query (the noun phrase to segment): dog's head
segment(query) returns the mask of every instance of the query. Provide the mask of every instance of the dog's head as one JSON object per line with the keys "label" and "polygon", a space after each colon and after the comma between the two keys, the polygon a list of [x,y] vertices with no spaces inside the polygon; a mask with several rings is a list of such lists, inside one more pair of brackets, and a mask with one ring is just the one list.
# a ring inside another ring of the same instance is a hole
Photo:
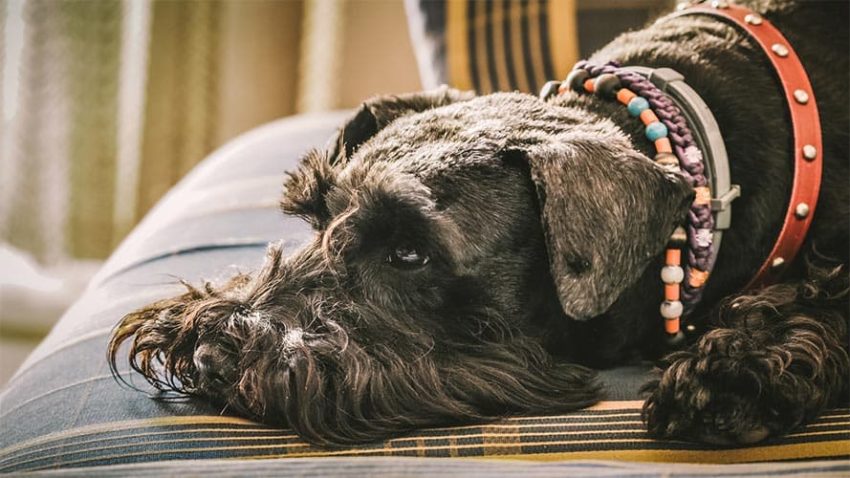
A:
{"label": "dog's head", "polygon": [[517,413],[540,412],[585,407],[597,399],[598,389],[589,370],[558,361],[544,351],[535,318],[544,315],[583,320],[603,313],[659,253],[686,208],[692,191],[679,176],[671,176],[635,150],[614,125],[578,110],[548,104],[525,94],[500,94],[478,97],[443,88],[432,92],[370,100],[347,123],[327,150],[309,152],[287,180],[282,209],[310,220],[317,233],[313,242],[286,258],[275,245],[257,276],[240,276],[221,287],[207,286],[125,316],[109,345],[113,365],[119,344],[132,337],[131,364],[157,386],[205,396],[265,421],[288,425],[313,442],[338,443],[373,439],[401,429]]}

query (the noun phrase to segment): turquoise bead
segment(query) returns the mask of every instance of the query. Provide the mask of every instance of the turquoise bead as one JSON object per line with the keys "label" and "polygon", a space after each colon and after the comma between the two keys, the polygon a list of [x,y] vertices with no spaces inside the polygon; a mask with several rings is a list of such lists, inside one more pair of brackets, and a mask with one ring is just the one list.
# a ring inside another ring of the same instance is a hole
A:
{"label": "turquoise bead", "polygon": [[659,121],[657,121],[650,124],[646,126],[646,136],[649,140],[654,142],[656,140],[667,136],[668,132],[667,128],[664,124]]}
{"label": "turquoise bead", "polygon": [[630,115],[634,117],[638,117],[643,111],[649,108],[649,103],[644,97],[637,96],[628,102],[627,108]]}

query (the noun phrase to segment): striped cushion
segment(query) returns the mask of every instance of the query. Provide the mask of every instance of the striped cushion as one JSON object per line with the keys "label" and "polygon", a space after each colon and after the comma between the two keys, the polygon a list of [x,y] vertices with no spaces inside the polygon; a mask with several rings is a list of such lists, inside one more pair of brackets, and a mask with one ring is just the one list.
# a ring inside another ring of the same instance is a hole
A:
{"label": "striped cushion", "polygon": [[[850,409],[833,410],[802,430],[751,448],[725,449],[691,443],[649,439],[640,423],[637,390],[649,371],[646,366],[626,367],[602,373],[613,401],[567,415],[506,419],[492,424],[423,430],[381,443],[346,449],[323,450],[307,445],[291,433],[222,414],[205,403],[181,398],[157,399],[119,385],[110,377],[104,353],[110,330],[122,315],[158,298],[179,292],[174,276],[194,281],[227,277],[237,270],[252,270],[262,262],[266,242],[282,238],[290,249],[310,238],[310,230],[301,220],[280,218],[275,204],[283,171],[307,148],[324,143],[343,115],[335,114],[284,120],[259,129],[218,151],[172,191],[113,255],[83,297],[71,308],[0,394],[0,472],[98,466],[97,473],[122,474],[125,465],[176,460],[335,457],[350,471],[365,465],[346,464],[374,457],[478,457],[532,460],[611,460],[724,463],[845,457],[850,449]],[[374,473],[407,474],[410,469],[434,471],[435,464],[413,469],[401,462],[379,462]],[[487,474],[488,462],[460,467],[468,474]],[[206,468],[190,462],[178,462],[165,474],[176,474],[181,466],[190,471]],[[120,372],[143,389],[151,390],[125,367]],[[776,468],[784,473],[812,473],[812,467]],[[837,469],[835,463],[818,464],[816,470],[832,473]],[[539,468],[535,474],[563,473],[565,469]],[[606,474],[625,475],[622,464],[615,471],[605,467]],[[283,460],[276,470],[285,470],[291,460]],[[645,475],[647,468],[629,468]],[[163,470],[155,466],[138,470]]]}
{"label": "striped cushion", "polygon": [[[423,84],[429,87],[444,83],[463,89],[472,89],[482,93],[488,92],[516,90],[535,93],[548,80],[565,76],[578,58],[577,35],[575,24],[575,0],[486,1],[459,1],[443,2],[408,0],[407,7],[411,30],[422,70]],[[436,73],[427,71],[433,67]]]}
{"label": "striped cushion", "polygon": [[494,0],[485,2],[473,0],[432,1],[428,0],[405,0],[412,42],[418,62],[423,86],[429,89],[444,84],[481,93],[516,90],[536,94],[547,80],[563,79],[579,57],[587,57],[622,31],[642,27],[652,18],[670,8],[672,1],[628,0],[624,2],[600,2],[573,0]]}
{"label": "striped cushion", "polygon": [[0,454],[0,471],[113,464],[166,459],[237,458],[248,459],[271,458],[408,456],[413,457],[497,457],[501,459],[527,459],[543,461],[597,459],[661,462],[733,463],[762,461],[811,459],[846,455],[850,449],[850,409],[834,410],[797,432],[756,447],[740,449],[711,449],[694,443],[654,440],[647,437],[640,420],[640,401],[619,402],[604,402],[590,409],[566,415],[528,418],[511,418],[490,424],[424,430],[378,444],[337,450],[320,449],[310,446],[288,431],[263,426],[244,419],[219,416],[179,416],[120,421],[77,428],[41,437],[8,447]]}
{"label": "striped cushion", "polygon": [[212,477],[296,476],[301,477],[345,477],[358,478],[378,476],[430,477],[448,475],[455,477],[543,478],[547,477],[594,478],[740,478],[767,477],[846,478],[850,473],[850,461],[824,461],[731,465],[724,466],[687,464],[645,464],[616,461],[567,461],[535,462],[508,460],[476,460],[444,458],[436,460],[400,457],[363,457],[357,458],[326,457],[320,458],[245,460],[211,459],[201,460],[178,460],[103,467],[88,467],[51,472],[49,476],[109,477],[124,478],[128,476],[175,476],[182,475]]}

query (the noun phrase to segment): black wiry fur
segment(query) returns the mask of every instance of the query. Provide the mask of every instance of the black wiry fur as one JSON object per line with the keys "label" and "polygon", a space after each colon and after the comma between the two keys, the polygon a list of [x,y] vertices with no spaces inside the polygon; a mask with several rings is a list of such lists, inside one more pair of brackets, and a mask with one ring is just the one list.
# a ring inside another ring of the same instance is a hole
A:
{"label": "black wiry fur", "polygon": [[758,442],[768,436],[784,433],[813,418],[826,408],[846,401],[847,375],[850,365],[847,350],[848,279],[845,265],[821,266],[808,262],[807,279],[770,286],[757,292],[728,298],[714,311],[710,329],[689,349],[668,355],[663,361],[661,378],[646,385],[645,390],[652,392],[644,406],[644,416],[651,432],[663,436],[673,436],[726,444]]}
{"label": "black wiry fur", "polygon": [[[445,88],[431,92],[370,100],[351,118],[327,151],[309,152],[288,180],[281,208],[311,221],[318,234],[313,242],[288,257],[273,245],[262,270],[219,286],[207,284],[125,316],[108,346],[114,371],[122,342],[130,342],[130,365],[158,388],[199,396],[266,422],[288,426],[313,443],[334,444],[368,441],[417,427],[483,420],[505,415],[564,411],[587,406],[602,397],[591,370],[579,365],[612,366],[635,354],[656,358],[664,352],[660,320],[662,244],[691,199],[691,189],[650,162],[651,148],[638,123],[620,105],[591,96],[567,94],[546,104],[528,95],[502,94],[478,97]],[[667,20],[625,35],[598,53],[594,59],[678,69],[705,99],[720,123],[730,157],[733,180],[744,189],[702,305],[688,321],[698,329],[685,349],[662,358],[659,379],[647,384],[644,417],[653,434],[719,443],[751,443],[789,430],[848,397],[848,208],[848,3],[747,2],[784,30],[799,53],[814,84],[824,128],[824,185],[809,239],[799,260],[786,271],[785,282],[756,291],[739,292],[769,251],[782,222],[793,175],[790,128],[780,90],[760,51],[734,28],[704,16]],[[429,259],[408,266],[392,259],[399,248]]]}

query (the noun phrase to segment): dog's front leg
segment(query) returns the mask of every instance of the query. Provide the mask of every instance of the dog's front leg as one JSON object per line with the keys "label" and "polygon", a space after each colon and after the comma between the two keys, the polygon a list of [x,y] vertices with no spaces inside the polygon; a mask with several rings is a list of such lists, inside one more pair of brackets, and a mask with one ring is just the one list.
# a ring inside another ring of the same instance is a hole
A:
{"label": "dog's front leg", "polygon": [[650,394],[644,406],[644,417],[650,432],[657,436],[682,438],[720,444],[756,443],[772,435],[782,434],[813,418],[846,396],[848,381],[848,277],[845,267],[828,270],[813,268],[808,280],[768,287],[751,295],[741,295],[725,301],[714,316],[714,327],[688,349],[665,357],[661,378],[644,387]]}

